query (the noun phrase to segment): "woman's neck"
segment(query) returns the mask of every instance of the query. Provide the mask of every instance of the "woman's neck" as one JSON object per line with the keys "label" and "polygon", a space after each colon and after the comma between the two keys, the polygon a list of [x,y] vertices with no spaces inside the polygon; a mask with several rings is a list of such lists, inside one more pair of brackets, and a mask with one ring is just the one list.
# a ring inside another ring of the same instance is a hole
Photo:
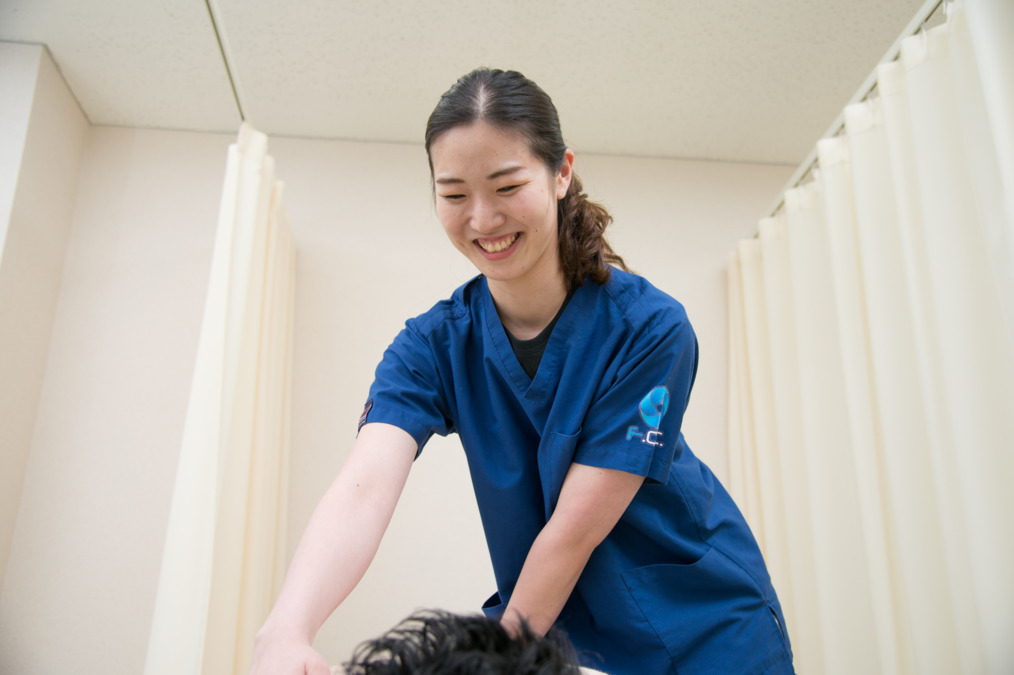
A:
{"label": "woman's neck", "polygon": [[516,338],[522,340],[531,339],[539,335],[554,318],[567,297],[567,288],[561,272],[553,278],[531,283],[521,283],[517,280],[508,283],[488,280],[489,289],[501,321],[507,331]]}

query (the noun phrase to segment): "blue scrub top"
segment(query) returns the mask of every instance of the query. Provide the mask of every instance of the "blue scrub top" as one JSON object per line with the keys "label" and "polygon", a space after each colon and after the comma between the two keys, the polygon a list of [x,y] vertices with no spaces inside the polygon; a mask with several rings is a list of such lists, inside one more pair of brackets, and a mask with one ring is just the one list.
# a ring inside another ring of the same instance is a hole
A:
{"label": "blue scrub top", "polygon": [[642,475],[646,480],[617,525],[593,553],[557,623],[569,636],[588,665],[614,674],[791,672],[791,657],[780,607],[757,545],[735,504],[708,468],[693,455],[680,430],[697,367],[697,342],[682,305],[638,276],[614,269],[604,286],[588,280],[573,295],[552,332],[535,377],[530,379],[516,358],[483,276],[476,277],[423,315],[409,321],[379,363],[362,423],[383,422],[405,429],[422,448],[433,434],[458,433],[465,450],[498,588],[482,609],[497,618],[507,605],[531,545],[553,512],[565,476],[572,462]]}

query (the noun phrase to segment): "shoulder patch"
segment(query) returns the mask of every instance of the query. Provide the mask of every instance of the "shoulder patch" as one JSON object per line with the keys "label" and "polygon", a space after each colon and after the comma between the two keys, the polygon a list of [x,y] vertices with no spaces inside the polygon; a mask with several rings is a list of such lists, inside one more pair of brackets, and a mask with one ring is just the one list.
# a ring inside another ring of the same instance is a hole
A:
{"label": "shoulder patch", "polygon": [[366,403],[363,411],[360,416],[358,424],[357,434],[367,422],[368,415],[372,408],[373,400],[369,399]]}

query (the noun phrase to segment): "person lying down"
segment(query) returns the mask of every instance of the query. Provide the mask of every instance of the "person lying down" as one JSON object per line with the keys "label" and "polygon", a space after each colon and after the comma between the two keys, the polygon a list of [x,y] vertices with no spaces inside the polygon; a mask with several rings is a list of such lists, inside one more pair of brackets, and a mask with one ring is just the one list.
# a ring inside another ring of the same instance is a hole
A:
{"label": "person lying down", "polygon": [[525,623],[513,637],[500,622],[482,615],[462,615],[436,610],[423,610],[413,614],[380,637],[360,643],[347,663],[331,667],[332,675],[587,675],[601,672],[579,666],[577,652],[561,631],[552,630],[544,637],[537,635]]}

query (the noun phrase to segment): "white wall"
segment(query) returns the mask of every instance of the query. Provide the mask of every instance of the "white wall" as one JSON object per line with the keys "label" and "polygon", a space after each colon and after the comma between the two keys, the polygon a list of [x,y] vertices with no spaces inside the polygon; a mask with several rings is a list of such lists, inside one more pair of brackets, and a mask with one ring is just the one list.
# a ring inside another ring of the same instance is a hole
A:
{"label": "white wall", "polygon": [[[0,603],[0,672],[141,672],[210,260],[228,136],[91,128],[81,168],[80,185],[18,521]],[[425,156],[420,146],[271,139],[298,248],[290,532],[298,533],[350,447],[375,364],[406,318],[423,311],[474,273],[447,241],[433,216]],[[723,474],[725,414],[724,268],[727,251],[746,233],[793,168],[579,156],[579,169],[591,194],[612,208],[617,218],[614,243],[630,264],[686,303],[704,351],[687,432],[693,447]],[[384,545],[364,582],[320,634],[317,644],[335,663],[348,656],[352,646],[424,605],[474,612],[494,587],[459,444],[452,439],[432,442],[417,465]]]}
{"label": "white wall", "polygon": [[17,186],[23,152],[27,134],[43,48],[37,46],[0,42],[0,90],[4,94],[0,101],[0,254],[2,254]]}
{"label": "white wall", "polygon": [[79,162],[87,130],[87,121],[63,83],[48,53],[41,46],[0,43],[0,238],[0,581],[4,577],[14,531],[29,453],[75,197]]}
{"label": "white wall", "polygon": [[81,164],[79,191],[69,242],[18,519],[0,603],[0,673],[59,673],[71,668],[85,672],[140,673],[143,666],[173,482],[210,263],[212,245],[229,136],[92,128]]}

